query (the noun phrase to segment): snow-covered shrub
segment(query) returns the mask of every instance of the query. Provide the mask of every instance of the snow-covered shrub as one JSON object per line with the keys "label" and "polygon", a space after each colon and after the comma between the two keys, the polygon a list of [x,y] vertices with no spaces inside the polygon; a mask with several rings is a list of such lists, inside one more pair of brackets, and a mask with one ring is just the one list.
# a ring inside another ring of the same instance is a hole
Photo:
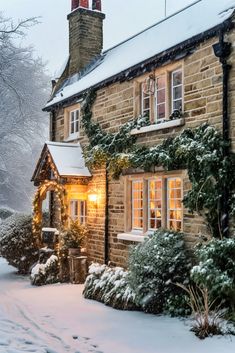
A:
{"label": "snow-covered shrub", "polygon": [[136,303],[142,307],[144,311],[154,313],[168,313],[172,315],[188,314],[187,298],[183,290],[175,285],[178,283],[187,284],[189,281],[189,273],[191,265],[185,247],[183,239],[183,234],[170,231],[158,230],[151,237],[140,244],[132,248],[129,259],[129,270],[128,281],[131,288],[136,294]]}
{"label": "snow-covered shrub", "polygon": [[135,294],[130,288],[127,283],[127,271],[119,267],[111,268],[105,265],[95,264],[90,265],[89,274],[86,280],[84,289],[83,294],[85,298],[100,301],[107,305],[117,309],[126,310],[134,310],[138,308],[135,304]]}
{"label": "snow-covered shrub", "polygon": [[206,244],[202,244],[197,247],[195,252],[199,262],[198,265],[193,267],[191,271],[191,276],[195,283],[200,286],[202,285],[208,288],[210,297],[220,302],[223,301],[225,305],[230,305],[234,308],[235,296],[235,239],[225,239],[221,240],[213,239]]}
{"label": "snow-covered shrub", "polygon": [[32,266],[38,259],[38,249],[34,246],[33,242],[32,227],[32,216],[17,213],[8,218],[1,223],[0,234],[0,252],[1,256],[5,258],[8,262],[12,266],[16,267],[21,274],[27,274]]}
{"label": "snow-covered shrub", "polygon": [[45,264],[37,264],[32,268],[30,278],[32,286],[33,285],[39,286],[48,284],[52,284],[58,282],[59,278],[58,258],[54,255],[51,255]]}

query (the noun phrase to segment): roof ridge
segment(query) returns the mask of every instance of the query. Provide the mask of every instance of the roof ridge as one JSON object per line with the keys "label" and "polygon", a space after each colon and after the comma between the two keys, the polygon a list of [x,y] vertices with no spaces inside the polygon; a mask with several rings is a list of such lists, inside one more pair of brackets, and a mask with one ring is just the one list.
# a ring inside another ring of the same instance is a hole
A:
{"label": "roof ridge", "polygon": [[125,43],[126,43],[139,35],[160,24],[175,16],[193,6],[200,2],[205,1],[203,0],[197,0],[195,1],[189,5],[188,5],[174,13],[159,21],[147,27],[143,30],[131,36],[119,43],[110,48],[103,51],[101,55],[105,55],[106,54],[110,51],[120,46]]}

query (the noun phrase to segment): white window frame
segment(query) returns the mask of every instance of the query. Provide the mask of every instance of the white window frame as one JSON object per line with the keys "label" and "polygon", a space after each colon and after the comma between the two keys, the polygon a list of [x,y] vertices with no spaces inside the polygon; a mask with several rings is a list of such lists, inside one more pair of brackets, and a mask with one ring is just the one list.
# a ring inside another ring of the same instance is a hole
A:
{"label": "white window frame", "polygon": [[[80,135],[80,113],[81,115],[80,109],[77,109],[70,111],[69,116],[69,137],[72,138],[78,138]],[[73,113],[75,117],[75,119],[72,123],[72,117]],[[78,122],[78,128],[76,132],[76,126]],[[72,125],[74,128],[74,132],[72,132]]]}
{"label": "white window frame", "polygon": [[[136,210],[140,210],[144,211],[143,203],[144,193],[144,183],[143,179],[135,179],[137,180],[132,180],[131,191],[131,210],[132,228],[132,232],[143,232],[144,227],[136,227],[132,226],[134,225],[134,207],[134,190],[133,185],[141,182],[142,184],[142,191],[143,195],[142,202],[142,208],[139,208]],[[144,223],[144,217],[142,217],[142,222]],[[140,199],[139,199],[137,200],[142,200]],[[141,218],[141,217],[139,218],[140,220]]]}
{"label": "white window frame", "polygon": [[[162,228],[163,213],[162,215],[163,207],[163,200],[164,194],[163,196],[164,191],[163,184],[164,186],[163,179],[164,178],[158,177],[156,178],[150,178],[147,180],[148,184],[148,201],[147,199],[148,210],[147,227],[148,231],[153,231],[157,229],[155,228],[151,228],[151,220],[152,218],[150,213],[151,209],[150,207],[150,203],[152,199],[150,197],[150,191],[151,193],[150,185],[151,181],[158,182],[156,181],[161,181],[161,208],[159,209],[161,212],[161,219],[157,218],[153,218],[156,220],[159,219],[161,222],[161,226]],[[155,202],[158,199],[154,199]]]}
{"label": "white window frame", "polygon": [[[183,180],[182,175],[178,175],[162,174],[164,175],[141,177],[130,177],[129,181],[131,184],[131,189],[129,194],[130,200],[130,208],[126,210],[126,220],[129,216],[131,220],[131,224],[126,221],[126,225],[130,226],[125,227],[125,231],[131,234],[142,235],[150,233],[158,229],[159,228],[151,228],[150,217],[150,181],[155,180],[153,181],[161,180],[161,186],[162,184],[161,193],[161,228],[166,228],[170,229],[170,219],[169,217],[171,209],[170,210],[169,187],[169,181],[172,180],[179,179],[181,182],[181,208],[176,210],[181,211],[181,219],[177,220],[181,222],[181,228],[179,231],[183,231],[183,202],[182,204],[183,196]],[[133,194],[133,184],[138,182],[142,182],[143,188],[143,228],[134,227],[134,220],[133,203],[134,199]]]}
{"label": "white window frame", "polygon": [[[170,189],[169,185],[170,181],[178,179],[181,181],[181,189],[180,187],[181,195],[181,201],[183,198],[183,187],[182,178],[178,177],[171,177],[167,178],[167,228],[170,229],[170,221],[181,222],[181,229],[178,231],[182,231],[183,227],[183,213],[182,200],[181,203],[181,208],[170,208]],[[174,219],[170,219],[170,212],[172,211],[181,212],[181,216],[180,220]],[[173,199],[175,200],[175,201],[180,199],[177,198]],[[173,190],[177,190],[176,188]]]}
{"label": "white window frame", "polygon": [[[181,111],[183,111],[183,72],[182,68],[175,70],[171,72],[171,104],[171,112],[173,113],[175,109],[174,108],[174,103],[178,101],[181,101]],[[178,73],[179,72],[180,72],[182,76],[182,80],[181,84],[173,86],[173,78],[174,74]],[[181,87],[181,98],[175,99],[174,98],[174,88],[178,88],[176,87]]]}
{"label": "white window frame", "polygon": [[[70,218],[74,221],[79,221],[80,223],[85,225],[87,220],[87,204],[86,200],[76,199],[70,199]],[[75,205],[77,202],[77,216],[74,211],[75,209]],[[83,203],[85,207],[83,209],[83,215],[81,212],[82,208],[81,206]]]}

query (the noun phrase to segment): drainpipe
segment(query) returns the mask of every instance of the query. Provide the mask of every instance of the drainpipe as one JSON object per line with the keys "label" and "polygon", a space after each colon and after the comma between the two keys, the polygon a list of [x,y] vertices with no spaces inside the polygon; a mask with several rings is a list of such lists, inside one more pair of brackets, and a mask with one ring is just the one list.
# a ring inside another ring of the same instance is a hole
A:
{"label": "drainpipe", "polygon": [[[230,150],[229,141],[230,143],[230,124],[228,112],[228,92],[229,74],[231,67],[228,63],[227,60],[231,52],[231,43],[224,41],[224,37],[225,31],[222,29],[219,36],[219,42],[212,46],[215,54],[215,56],[219,58],[222,66],[223,74],[223,138],[226,143],[227,141],[227,146],[224,147],[223,156],[225,160],[229,156]],[[222,237],[229,237],[229,212],[228,201],[230,192],[229,188],[225,185],[222,197],[222,210],[221,223]]]}
{"label": "drainpipe", "polygon": [[108,265],[109,259],[109,233],[108,235],[109,227],[109,189],[108,170],[108,163],[106,163],[105,180],[105,220],[104,239],[104,262],[107,266]]}

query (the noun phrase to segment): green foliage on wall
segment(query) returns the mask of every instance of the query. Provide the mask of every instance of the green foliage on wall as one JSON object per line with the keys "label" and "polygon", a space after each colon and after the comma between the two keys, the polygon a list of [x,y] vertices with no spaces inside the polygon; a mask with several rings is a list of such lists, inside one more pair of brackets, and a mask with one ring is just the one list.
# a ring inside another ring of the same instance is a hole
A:
{"label": "green foliage on wall", "polygon": [[227,201],[229,205],[230,211],[232,214],[234,201],[233,192],[235,181],[235,156],[231,153],[228,157],[224,158],[224,149],[227,145],[220,132],[208,124],[204,124],[194,129],[186,129],[177,136],[172,138],[168,138],[161,143],[153,147],[146,146],[142,147],[136,145],[136,137],[130,134],[132,129],[140,127],[138,119],[134,119],[121,126],[117,133],[108,133],[102,130],[99,124],[92,121],[92,107],[96,98],[96,92],[91,90],[86,95],[83,106],[83,116],[82,121],[85,132],[89,139],[90,144],[85,151],[85,157],[87,165],[91,168],[98,168],[106,164],[111,177],[118,178],[124,169],[133,168],[139,168],[145,171],[153,171],[155,167],[161,166],[166,170],[174,170],[185,169],[187,170],[192,187],[183,200],[185,206],[192,212],[196,211],[204,217],[210,228],[212,235],[216,237],[221,237],[222,204],[223,189],[227,186],[230,191],[230,196]]}

